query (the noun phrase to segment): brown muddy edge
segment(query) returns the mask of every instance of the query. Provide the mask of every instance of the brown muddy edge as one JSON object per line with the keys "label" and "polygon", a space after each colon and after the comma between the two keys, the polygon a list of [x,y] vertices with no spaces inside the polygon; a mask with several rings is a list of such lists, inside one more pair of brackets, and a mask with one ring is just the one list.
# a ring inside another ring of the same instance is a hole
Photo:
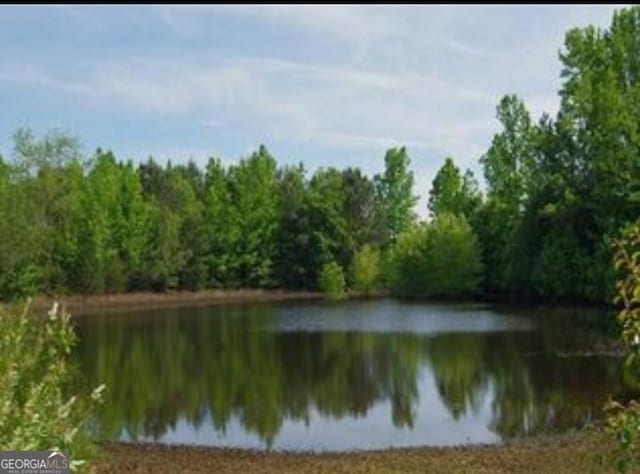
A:
{"label": "brown muddy edge", "polygon": [[325,473],[355,472],[360,473],[400,473],[411,472],[451,474],[456,473],[568,473],[609,472],[597,460],[598,453],[606,451],[607,444],[592,433],[576,432],[569,434],[528,438],[499,445],[475,445],[456,447],[422,447],[340,453],[287,452],[234,449],[191,446],[170,446],[148,443],[130,443],[110,442],[101,444],[101,456],[94,464],[94,472],[103,473],[128,472],[141,473],[198,472],[234,473],[238,472],[273,473]]}
{"label": "brown muddy edge", "polygon": [[253,289],[224,290],[220,289],[213,290],[189,291],[172,291],[159,293],[149,292],[143,292],[91,295],[62,295],[58,297],[46,296],[38,296],[32,299],[31,308],[34,313],[42,313],[48,310],[56,300],[60,302],[65,309],[73,315],[83,315],[93,313],[126,311],[140,309],[151,309],[185,307],[201,305],[230,304],[240,303],[320,300],[324,298],[323,294],[319,292]]}

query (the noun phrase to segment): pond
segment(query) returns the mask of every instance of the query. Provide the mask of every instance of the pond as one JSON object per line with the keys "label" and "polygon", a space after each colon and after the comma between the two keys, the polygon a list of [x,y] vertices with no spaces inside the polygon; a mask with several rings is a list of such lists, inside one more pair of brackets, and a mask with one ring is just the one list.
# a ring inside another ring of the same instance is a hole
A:
{"label": "pond", "polygon": [[159,443],[296,450],[339,451],[425,445],[437,446],[500,442],[515,437],[560,432],[583,426],[600,416],[600,407],[608,395],[627,395],[619,357],[592,353],[606,338],[605,329],[611,332],[612,315],[578,310],[528,311],[472,304],[438,305],[385,299],[331,304],[317,302],[215,306],[94,315],[77,318],[80,340],[75,354],[84,387],[107,383],[105,402],[95,420],[95,428],[103,439],[154,441]]}

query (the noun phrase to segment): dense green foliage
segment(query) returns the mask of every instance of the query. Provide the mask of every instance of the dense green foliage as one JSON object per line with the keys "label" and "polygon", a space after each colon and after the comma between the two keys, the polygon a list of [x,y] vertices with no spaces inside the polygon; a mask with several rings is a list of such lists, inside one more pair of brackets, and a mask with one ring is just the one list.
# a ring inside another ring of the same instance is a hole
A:
{"label": "dense green foliage", "polygon": [[46,320],[41,321],[27,316],[27,311],[19,312],[6,307],[0,307],[0,383],[2,387],[0,394],[0,450],[65,450],[70,452],[71,469],[86,468],[87,456],[92,455],[93,451],[86,429],[95,404],[101,400],[102,385],[92,392],[91,397],[68,396],[66,392],[70,382],[69,356],[76,339],[68,314],[58,311],[57,302]]}
{"label": "dense green foliage", "polygon": [[332,261],[324,265],[321,270],[319,278],[319,288],[330,300],[338,301],[345,298],[345,290],[346,286],[344,273],[342,267],[336,262]]}
{"label": "dense green foliage", "polygon": [[[138,165],[118,161],[113,153],[99,150],[89,158],[82,155],[77,139],[55,132],[37,140],[27,128],[15,133],[12,159],[0,159],[0,298],[9,299],[36,293],[85,292],[252,287],[317,288],[321,267],[334,260],[345,270],[356,265],[354,258],[366,244],[382,250],[384,260],[407,251],[408,242],[419,239],[432,224],[417,230],[413,173],[405,147],[391,148],[384,158],[384,170],[370,179],[358,169],[320,168],[310,178],[302,165],[280,167],[264,146],[233,165],[212,157],[203,171],[193,163],[161,166],[152,159]],[[428,205],[432,221],[448,213],[465,219],[471,227],[469,248],[478,248],[483,268],[481,290],[486,296],[609,303],[615,290],[610,242],[625,225],[640,214],[640,6],[616,11],[609,29],[577,28],[568,32],[559,57],[562,63],[559,111],[554,118],[545,114],[536,123],[519,97],[507,94],[498,104],[497,115],[501,128],[480,160],[486,185],[483,196],[471,171],[461,171],[449,157],[434,178]],[[449,285],[461,283],[460,294],[475,292],[477,276],[465,279],[458,276],[457,263],[469,257],[432,250],[433,254],[455,259],[428,273],[409,262],[392,266],[408,274],[382,277],[406,280],[408,284],[424,281],[425,275],[447,281],[428,285],[452,296]]]}
{"label": "dense green foliage", "polygon": [[117,160],[112,152],[99,149],[88,159],[83,156],[78,141],[66,133],[52,132],[39,139],[27,129],[20,129],[14,136],[15,147],[11,160],[0,160],[0,299],[12,299],[38,293],[94,293],[151,290],[257,287],[317,288],[321,268],[333,260],[346,269],[364,245],[385,246],[391,236],[411,223],[413,216],[412,178],[405,149],[389,151],[386,170],[383,176],[370,179],[358,169],[320,169],[308,179],[303,166],[280,168],[265,147],[234,164],[224,166],[219,159],[211,158],[203,171],[194,164],[161,166],[151,158],[137,166]]}
{"label": "dense green foliage", "polygon": [[413,193],[414,178],[413,174],[409,169],[410,160],[406,151],[405,147],[390,149],[385,156],[385,171],[383,175],[376,175],[375,179],[378,193],[383,203],[383,212],[390,238],[394,240],[400,233],[409,229],[417,218],[413,209],[418,198]]}
{"label": "dense green foliage", "polygon": [[447,213],[443,213],[430,223],[419,226],[412,230],[401,235],[390,253],[388,262],[389,272],[389,286],[393,293],[402,296],[430,296],[441,297],[470,296],[478,291],[482,267],[477,240],[471,227],[463,216]]}
{"label": "dense green foliage", "polygon": [[366,244],[354,257],[350,269],[350,273],[351,287],[358,291],[368,294],[380,284],[381,266],[381,258],[380,251]]}
{"label": "dense green foliage", "polygon": [[[622,238],[616,241],[615,266],[621,271],[621,275],[616,284],[617,291],[616,302],[622,306],[618,319],[622,327],[622,339],[628,352],[625,362],[625,372],[631,372],[636,383],[640,378],[640,220],[624,230]],[[605,406],[607,416],[604,427],[605,433],[616,442],[613,452],[603,457],[610,459],[618,473],[636,472],[640,465],[640,403],[636,400],[632,400],[626,405],[610,399]]]}
{"label": "dense green foliage", "polygon": [[485,279],[487,292],[553,299],[609,302],[613,296],[613,276],[609,241],[625,224],[640,215],[640,72],[637,59],[640,55],[640,8],[634,7],[616,12],[609,30],[601,30],[591,26],[568,31],[560,58],[563,65],[560,108],[555,119],[545,116],[535,125],[521,100],[514,96],[506,96],[497,107],[502,128],[481,160],[488,187],[486,199],[474,226],[481,242],[486,272]]}
{"label": "dense green foliage", "polygon": [[474,216],[482,201],[477,182],[474,177],[472,172],[468,169],[463,176],[459,169],[451,158],[447,158],[433,180],[431,189],[429,193],[429,200],[428,205],[432,218],[443,213],[450,213],[463,216],[470,218]]}

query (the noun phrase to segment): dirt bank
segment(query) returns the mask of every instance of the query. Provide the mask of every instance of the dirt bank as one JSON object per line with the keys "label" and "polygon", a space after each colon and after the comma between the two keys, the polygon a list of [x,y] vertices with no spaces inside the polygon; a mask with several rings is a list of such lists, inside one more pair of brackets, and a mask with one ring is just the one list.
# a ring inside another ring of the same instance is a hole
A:
{"label": "dirt bank", "polygon": [[[90,295],[79,295],[61,296],[59,299],[71,314],[75,315],[106,311],[113,311],[137,309],[143,308],[148,309],[168,307],[191,306],[203,304],[224,304],[228,303],[315,300],[320,299],[324,296],[320,292],[297,291],[248,289],[222,290],[181,291],[158,293],[147,292],[116,294]],[[41,296],[34,299],[32,307],[35,312],[45,311],[50,308],[54,298]]]}
{"label": "dirt bank", "polygon": [[439,474],[472,473],[486,474],[552,473],[557,474],[603,472],[603,468],[596,463],[594,453],[600,450],[595,440],[588,436],[573,434],[507,443],[502,446],[478,446],[454,448],[417,448],[338,454],[286,453],[195,447],[166,447],[148,444],[109,443],[104,445],[104,458],[96,462],[97,473],[167,473],[171,472],[260,473],[421,473]]}

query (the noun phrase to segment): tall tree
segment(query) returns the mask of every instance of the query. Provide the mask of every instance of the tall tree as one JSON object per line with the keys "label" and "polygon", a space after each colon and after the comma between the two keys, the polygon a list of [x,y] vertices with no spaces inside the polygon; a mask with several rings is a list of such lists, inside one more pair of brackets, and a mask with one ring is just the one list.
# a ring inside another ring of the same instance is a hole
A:
{"label": "tall tree", "polygon": [[317,274],[324,264],[335,261],[343,268],[348,264],[351,254],[347,224],[344,212],[345,192],[343,177],[341,172],[334,168],[320,168],[315,172],[310,181],[308,193],[310,220],[313,231],[310,244],[314,250],[316,260],[313,266]]}
{"label": "tall tree", "polygon": [[590,26],[583,29],[573,29],[567,33],[564,48],[560,56],[563,65],[562,74],[564,81],[560,92],[561,100],[561,113],[578,145],[575,151],[579,159],[579,168],[582,181],[585,185],[585,202],[593,207],[598,225],[606,232],[616,231],[618,221],[633,219],[640,209],[640,161],[638,157],[640,146],[640,120],[638,112],[640,108],[640,69],[638,65],[640,26],[640,8],[634,7],[617,11],[608,30],[603,30]]}
{"label": "tall tree", "polygon": [[21,128],[14,135],[13,174],[18,193],[24,192],[23,198],[29,200],[32,238],[35,246],[32,250],[38,270],[40,291],[58,291],[71,283],[78,264],[78,247],[81,236],[79,230],[83,217],[80,203],[83,184],[83,160],[80,139],[69,134],[54,130],[38,139],[29,128]]}
{"label": "tall tree", "polygon": [[383,174],[374,176],[379,198],[381,202],[389,238],[395,240],[400,233],[406,231],[415,223],[416,217],[414,208],[418,198],[413,194],[414,180],[413,172],[409,171],[410,160],[405,147],[389,149],[385,156],[385,169]]}
{"label": "tall tree", "polygon": [[433,181],[429,194],[429,199],[428,206],[432,217],[446,212],[458,215],[463,215],[470,219],[475,213],[481,202],[481,197],[478,189],[478,185],[471,171],[467,170],[463,176],[460,171],[451,158],[446,158],[445,162],[436,175]]}
{"label": "tall tree", "polygon": [[497,200],[505,205],[515,214],[519,211],[529,195],[534,184],[535,129],[530,116],[525,106],[516,95],[506,95],[501,100],[497,108],[497,117],[502,126],[502,131],[494,135],[491,146],[485,155],[480,159],[488,186],[489,197]]}
{"label": "tall tree", "polygon": [[279,208],[277,186],[276,170],[277,164],[275,159],[269,153],[265,146],[261,145],[258,151],[245,161],[241,161],[239,166],[231,170],[231,182],[235,192],[236,211],[241,223],[242,230],[238,257],[239,261],[240,281],[249,286],[272,286],[274,282],[273,277],[273,266],[275,255],[275,238],[277,230],[277,213]]}
{"label": "tall tree", "polygon": [[[217,184],[221,189],[211,189],[211,210],[221,214],[222,232],[228,235],[225,251],[229,254],[224,266],[229,285],[236,286],[261,287],[274,285],[273,270],[277,227],[278,193],[276,171],[276,161],[262,144],[259,150],[246,159],[241,160],[239,164],[229,167],[223,182]],[[221,176],[214,176],[215,165],[210,178],[219,180]]]}
{"label": "tall tree", "polygon": [[304,165],[293,167],[286,167],[278,171],[278,185],[280,206],[276,248],[276,256],[274,264],[275,277],[279,285],[289,288],[314,288],[317,278],[316,274],[314,249],[311,244],[313,238],[310,217],[308,197],[308,184],[306,180]]}
{"label": "tall tree", "polygon": [[384,230],[381,204],[377,196],[374,182],[361,172],[359,168],[349,168],[342,171],[342,176],[344,191],[344,208],[343,212],[345,217],[350,259],[363,245],[370,243],[382,245],[384,237]]}
{"label": "tall tree", "polygon": [[219,158],[210,158],[206,167],[205,180],[206,193],[205,198],[205,224],[206,240],[208,244],[207,258],[209,281],[209,286],[216,287],[224,287],[230,279],[230,258],[228,251],[238,238],[239,230],[236,222],[231,220],[232,208],[228,205],[232,199],[228,183],[227,172]]}
{"label": "tall tree", "polygon": [[522,242],[518,242],[517,235],[528,236],[524,233],[517,234],[522,213],[537,184],[536,175],[536,129],[524,104],[514,95],[506,95],[500,102],[497,108],[497,117],[502,126],[502,130],[494,136],[490,148],[480,160],[488,186],[486,203],[482,212],[482,219],[475,221],[477,234],[482,244],[483,261],[487,270],[485,281],[486,289],[491,292],[504,292],[518,285],[515,274],[530,271],[523,264],[528,255]]}
{"label": "tall tree", "polygon": [[0,158],[0,298],[4,300],[23,297],[41,290],[41,283],[42,279],[39,259],[40,255],[38,228],[32,218],[35,214],[34,203],[30,200],[26,187],[18,179],[14,167]]}

